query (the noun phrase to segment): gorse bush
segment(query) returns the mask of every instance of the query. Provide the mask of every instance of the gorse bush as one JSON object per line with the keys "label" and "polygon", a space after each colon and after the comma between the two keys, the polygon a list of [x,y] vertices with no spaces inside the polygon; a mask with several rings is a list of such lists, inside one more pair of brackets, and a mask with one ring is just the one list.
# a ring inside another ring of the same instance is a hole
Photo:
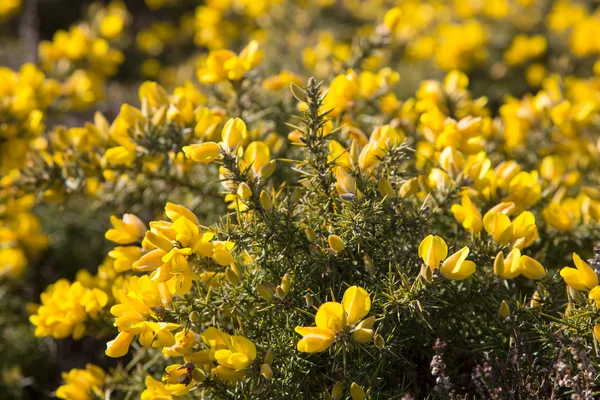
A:
{"label": "gorse bush", "polygon": [[[0,305],[2,390],[7,398],[120,399],[455,399],[593,399],[600,395],[599,375],[600,315],[600,59],[600,12],[593,3],[560,0],[474,1],[209,1],[145,0],[144,4],[92,3],[76,24],[44,34],[31,62],[17,69],[0,67]],[[27,43],[44,24],[41,1],[7,1],[0,8],[9,38],[20,10],[20,40]]]}

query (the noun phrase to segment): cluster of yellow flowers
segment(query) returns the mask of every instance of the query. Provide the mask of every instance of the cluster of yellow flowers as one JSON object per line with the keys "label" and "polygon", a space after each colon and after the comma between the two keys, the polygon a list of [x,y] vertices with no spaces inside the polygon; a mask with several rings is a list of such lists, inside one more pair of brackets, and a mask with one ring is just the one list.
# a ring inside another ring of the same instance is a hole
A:
{"label": "cluster of yellow flowers", "polygon": [[105,372],[99,367],[92,364],[87,364],[85,369],[73,369],[70,371],[62,374],[65,384],[59,387],[56,392],[56,397],[63,399],[90,399],[93,395],[98,396],[102,396],[104,392],[103,392],[102,388],[104,384]]}
{"label": "cluster of yellow flowers", "polygon": [[0,95],[2,99],[0,103],[0,137],[2,144],[0,151],[0,171],[6,173],[12,169],[23,167],[25,156],[30,149],[32,141],[40,137],[45,128],[44,124],[46,112],[60,93],[60,86],[55,80],[47,79],[42,71],[32,64],[26,64],[18,71],[13,71],[5,67],[0,67]]}
{"label": "cluster of yellow flowers", "polygon": [[[358,1],[210,0],[199,6],[176,0],[146,0],[142,7],[152,23],[135,24],[124,2],[93,3],[85,20],[39,43],[40,65],[26,64],[18,72],[0,66],[0,282],[15,282],[49,243],[41,223],[62,218],[36,205],[70,206],[79,201],[97,220],[82,224],[104,231],[106,257],[95,273],[85,264],[75,276],[51,270],[54,281],[40,295],[40,304],[28,307],[36,336],[78,340],[89,334],[107,344],[103,354],[111,358],[132,357],[131,365],[105,370],[92,364],[66,372],[56,395],[67,400],[117,395],[144,399],[207,398],[313,398],[361,400],[405,395],[472,396],[472,386],[508,390],[485,381],[491,352],[502,371],[522,370],[536,385],[508,380],[527,399],[594,389],[592,365],[600,365],[595,349],[600,341],[600,247],[591,250],[600,237],[600,139],[600,45],[600,13],[579,2],[563,0]],[[109,78],[120,84],[119,67],[132,76],[161,80],[139,83],[136,104],[103,102]],[[50,126],[53,116],[92,108],[93,121]],[[567,353],[574,354],[570,371],[585,388],[570,384],[560,363]],[[13,13],[20,1],[0,6],[0,19]],[[449,384],[460,376],[472,376],[472,385]],[[447,362],[448,354],[467,359],[462,367]],[[527,355],[533,354],[547,364],[540,371]],[[516,352],[532,365],[514,364]],[[350,43],[350,31],[360,36]]]}

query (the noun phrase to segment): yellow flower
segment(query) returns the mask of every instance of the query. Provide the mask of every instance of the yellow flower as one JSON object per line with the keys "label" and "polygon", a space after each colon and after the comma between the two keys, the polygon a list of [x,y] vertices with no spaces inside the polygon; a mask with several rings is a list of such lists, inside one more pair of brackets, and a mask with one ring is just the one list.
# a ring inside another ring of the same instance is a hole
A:
{"label": "yellow flower", "polygon": [[193,144],[188,146],[184,146],[182,149],[187,157],[197,162],[204,163],[209,163],[216,159],[220,155],[221,151],[220,147],[217,143],[213,142],[206,142],[199,144]]}
{"label": "yellow flower", "polygon": [[241,145],[243,140],[247,137],[247,130],[244,121],[239,118],[233,118],[228,120],[223,128],[222,133],[222,144],[224,148],[231,152]]}
{"label": "yellow flower", "polygon": [[146,231],[146,227],[138,217],[133,214],[124,214],[122,219],[120,219],[115,216],[111,216],[110,220],[113,228],[108,230],[105,235],[106,239],[119,244],[128,244],[139,241],[144,235]]}
{"label": "yellow flower", "polygon": [[480,212],[473,204],[469,196],[467,195],[463,195],[461,200],[461,204],[452,205],[451,210],[457,220],[462,224],[464,228],[470,232],[477,234],[481,230],[482,226],[482,217]]}
{"label": "yellow flower", "polygon": [[213,373],[219,378],[230,382],[234,382],[244,377],[246,372],[245,371],[256,358],[256,347],[251,341],[242,336],[232,336],[212,327],[210,327],[202,333],[202,339],[212,350],[209,356],[210,360],[215,360],[218,364],[217,368],[213,369]]}
{"label": "yellow flower", "polygon": [[427,266],[433,269],[437,268],[442,261],[446,259],[448,252],[448,248],[446,242],[441,237],[437,236],[429,235],[421,241],[418,251],[419,256]]}
{"label": "yellow flower", "polygon": [[598,308],[600,308],[600,286],[596,286],[590,290],[589,294],[589,298],[595,301],[597,309]]}
{"label": "yellow flower", "polygon": [[127,354],[131,343],[135,337],[135,335],[131,333],[125,332],[120,332],[114,340],[107,342],[107,348],[105,352],[106,355],[112,358],[116,358],[121,357]]}
{"label": "yellow flower", "polygon": [[356,181],[342,166],[338,166],[335,171],[336,181],[336,191],[341,195],[356,195]]}
{"label": "yellow flower", "polygon": [[353,333],[353,338],[357,341],[363,343],[369,341],[373,335],[372,327],[375,321],[373,317],[360,322],[368,313],[371,307],[371,302],[369,294],[363,289],[357,286],[353,286],[348,288],[345,292],[341,303],[335,302],[328,302],[321,305],[315,316],[315,321],[316,327],[306,327],[296,326],[295,331],[304,337],[298,343],[297,347],[299,351],[312,353],[325,351],[335,340],[337,334],[341,332],[348,326],[354,326]]}
{"label": "yellow flower", "polygon": [[528,256],[522,255],[519,247],[514,247],[505,259],[503,252],[499,252],[494,262],[494,272],[496,275],[506,279],[513,279],[521,274],[530,279],[537,280],[542,278],[546,275],[546,271],[542,265],[534,259]]}
{"label": "yellow flower", "polygon": [[105,397],[102,388],[104,384],[105,374],[101,368],[92,364],[87,364],[85,369],[73,369],[67,372],[62,372],[62,377],[64,384],[59,387],[56,392],[56,397],[67,400],[85,400],[100,397]]}
{"label": "yellow flower", "polygon": [[145,390],[141,394],[141,400],[173,400],[171,392],[167,389],[163,383],[154,379],[150,376],[147,376],[145,380]]}
{"label": "yellow flower", "polygon": [[240,52],[239,56],[228,50],[221,50],[211,51],[206,61],[206,67],[197,71],[198,79],[203,83],[217,83],[225,80],[238,81],[242,79],[245,73],[256,67],[262,60],[264,53],[258,49],[258,42],[252,41]]}
{"label": "yellow flower", "polygon": [[30,321],[36,326],[35,335],[38,337],[51,336],[57,339],[61,339],[71,336],[75,339],[80,339],[85,333],[85,324],[88,319],[98,319],[98,314],[108,302],[108,294],[96,288],[91,289],[83,286],[81,282],[70,283],[67,279],[61,279],[48,287],[41,297],[42,303],[35,314],[30,316]]}
{"label": "yellow flower", "polygon": [[483,224],[484,228],[494,239],[498,244],[504,245],[508,243],[511,238],[512,234],[511,224],[510,220],[508,216],[502,213],[498,212],[488,211],[485,215],[483,219]]}
{"label": "yellow flower", "polygon": [[466,259],[469,253],[469,248],[465,246],[460,250],[449,257],[443,262],[439,272],[446,278],[452,280],[463,280],[468,278],[475,272],[476,266],[474,262]]}
{"label": "yellow flower", "polygon": [[114,259],[114,267],[117,272],[122,272],[126,271],[131,270],[133,266],[142,256],[142,248],[135,246],[117,246],[107,254]]}
{"label": "yellow flower", "polygon": [[575,253],[573,253],[572,257],[575,264],[576,268],[565,267],[561,269],[560,274],[569,286],[577,290],[583,291],[592,289],[598,286],[598,277],[595,271]]}

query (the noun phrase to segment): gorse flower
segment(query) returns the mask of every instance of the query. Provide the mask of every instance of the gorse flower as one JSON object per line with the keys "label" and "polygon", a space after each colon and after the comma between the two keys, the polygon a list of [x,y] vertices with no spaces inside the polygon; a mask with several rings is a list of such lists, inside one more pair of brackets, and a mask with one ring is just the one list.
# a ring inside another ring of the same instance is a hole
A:
{"label": "gorse flower", "polygon": [[363,343],[370,341],[373,335],[373,325],[375,321],[374,316],[363,320],[371,308],[371,302],[369,294],[363,289],[357,286],[353,286],[348,288],[345,292],[341,303],[333,302],[326,302],[320,306],[315,317],[315,321],[316,327],[306,327],[296,326],[295,331],[304,337],[298,343],[297,347],[299,351],[312,353],[325,351],[335,342],[339,334],[346,330],[347,327],[353,327],[351,333],[353,338],[356,342]]}
{"label": "gorse flower", "polygon": [[37,309],[36,313],[30,316],[30,322],[36,326],[35,335],[39,337],[50,336],[61,339],[71,336],[75,339],[80,339],[85,333],[87,320],[97,320],[108,301],[108,294],[96,288],[87,288],[80,282],[71,283],[64,278],[49,286],[41,296],[42,303]]}
{"label": "gorse flower", "polygon": [[567,285],[577,290],[585,291],[586,290],[590,290],[598,286],[598,277],[596,273],[586,262],[582,260],[578,254],[573,253],[572,257],[575,264],[576,268],[565,267],[561,269],[560,274],[564,279]]}
{"label": "gorse flower", "polygon": [[430,235],[422,240],[419,246],[419,256],[428,267],[433,269],[437,268],[442,261],[445,260],[448,254],[448,248],[446,242],[439,236]]}
{"label": "gorse flower", "polygon": [[101,397],[105,394],[102,389],[104,385],[105,373],[100,367],[92,364],[87,364],[85,369],[73,369],[68,372],[62,372],[62,378],[65,383],[58,388],[56,392],[56,397],[68,400],[82,400],[91,399],[95,397]]}

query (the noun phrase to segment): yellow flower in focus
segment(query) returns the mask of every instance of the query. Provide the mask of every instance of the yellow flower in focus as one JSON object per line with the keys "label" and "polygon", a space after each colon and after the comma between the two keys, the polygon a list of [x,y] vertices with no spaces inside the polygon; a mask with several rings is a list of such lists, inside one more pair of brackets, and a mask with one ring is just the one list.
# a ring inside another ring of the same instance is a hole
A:
{"label": "yellow flower in focus", "polygon": [[223,128],[221,133],[222,139],[222,144],[224,148],[231,152],[241,145],[243,140],[247,137],[247,130],[246,125],[242,119],[238,118],[233,118],[228,120]]}
{"label": "yellow flower in focus", "polygon": [[221,151],[220,147],[217,143],[213,142],[204,142],[206,143],[188,145],[181,148],[187,157],[192,159],[197,162],[204,163],[209,163],[216,159],[220,155]]}
{"label": "yellow flower in focus", "polygon": [[357,286],[353,286],[348,288],[345,292],[341,303],[333,302],[328,302],[321,305],[315,316],[315,321],[316,327],[306,327],[296,326],[295,331],[304,337],[298,343],[297,347],[299,351],[311,353],[325,351],[335,340],[338,334],[344,330],[349,326],[354,326],[352,332],[352,336],[354,340],[360,343],[368,342],[373,337],[373,332],[372,328],[375,321],[374,316],[361,321],[368,313],[371,307],[371,302],[369,294],[363,289]]}
{"label": "yellow flower in focus", "polygon": [[475,272],[476,266],[474,262],[466,259],[469,253],[469,248],[465,246],[460,250],[449,257],[443,262],[440,268],[440,273],[446,278],[452,280],[463,280],[468,278]]}
{"label": "yellow flower in focus", "polygon": [[433,269],[437,268],[442,261],[446,259],[448,252],[448,248],[446,243],[443,238],[436,235],[429,235],[421,241],[418,251],[419,256],[428,267]]}
{"label": "yellow flower in focus", "polygon": [[521,274],[530,279],[536,280],[541,279],[546,275],[546,271],[542,265],[534,259],[528,256],[522,255],[519,248],[515,247],[509,253],[505,259],[503,252],[499,252],[494,262],[494,274],[505,279],[513,279]]}
{"label": "yellow flower in focus", "polygon": [[565,267],[561,269],[560,274],[568,285],[573,288],[581,291],[590,290],[598,286],[598,277],[595,271],[584,261],[575,253],[573,253],[572,257],[575,264],[576,268]]}

